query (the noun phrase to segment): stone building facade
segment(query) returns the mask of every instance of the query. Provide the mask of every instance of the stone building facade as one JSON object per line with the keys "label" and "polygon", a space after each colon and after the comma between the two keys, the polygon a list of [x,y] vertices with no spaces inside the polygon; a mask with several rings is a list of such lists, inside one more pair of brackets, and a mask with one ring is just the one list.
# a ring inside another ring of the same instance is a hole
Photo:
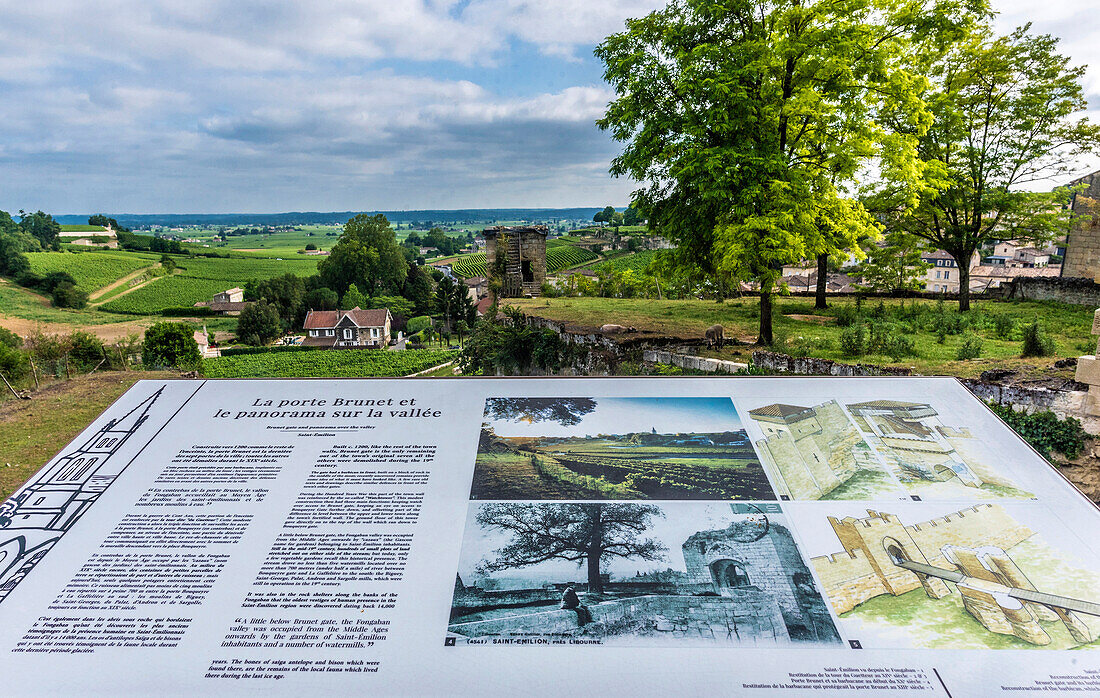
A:
{"label": "stone building facade", "polygon": [[502,251],[506,257],[501,295],[505,297],[538,296],[542,285],[546,280],[546,241],[549,230],[546,226],[516,226],[510,227],[498,226],[485,229],[483,233],[486,240],[486,273],[491,279],[495,268],[498,253]]}
{"label": "stone building facade", "polygon": [[827,642],[835,641],[838,637],[830,616],[789,530],[781,524],[770,522],[762,530],[760,522],[750,520],[734,521],[727,529],[697,532],[684,542],[682,549],[690,582],[697,584],[710,584],[713,592],[736,599],[742,592],[763,593],[775,601],[778,606],[788,633],[794,639]]}
{"label": "stone building facade", "polygon": [[1084,277],[1095,281],[1100,279],[1100,214],[1100,172],[1094,172],[1073,182],[1071,186],[1085,186],[1082,190],[1074,193],[1071,200],[1071,208],[1075,214],[1082,216],[1071,229],[1068,235],[1067,249],[1062,268],[1062,277]]}

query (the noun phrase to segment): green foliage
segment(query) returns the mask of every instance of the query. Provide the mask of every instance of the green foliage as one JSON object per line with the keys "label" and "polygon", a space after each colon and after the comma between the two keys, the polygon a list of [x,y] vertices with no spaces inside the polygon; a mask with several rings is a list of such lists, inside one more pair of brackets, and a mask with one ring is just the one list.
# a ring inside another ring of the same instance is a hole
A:
{"label": "green foliage", "polygon": [[971,333],[964,336],[958,347],[956,358],[961,361],[980,358],[983,346],[983,340],[979,335]]}
{"label": "green foliage", "polygon": [[257,346],[266,344],[282,334],[283,328],[283,323],[276,307],[265,300],[261,300],[250,304],[243,309],[239,317],[236,332],[238,338],[246,344]]}
{"label": "green foliage", "polygon": [[364,308],[367,304],[367,299],[360,291],[356,284],[352,283],[344,294],[341,303],[341,309],[348,310],[356,308]]}
{"label": "green foliage", "polygon": [[406,277],[408,264],[386,217],[380,214],[373,216],[361,214],[352,218],[345,224],[343,234],[331,250],[329,255],[319,263],[318,270],[323,284],[343,295],[353,283],[363,292],[368,295],[389,295],[400,293]]}
{"label": "green foliage", "polygon": [[1079,420],[1072,418],[1060,419],[1051,411],[1028,413],[1022,410],[1017,412],[1011,405],[990,403],[990,408],[1044,457],[1049,459],[1053,453],[1059,453],[1069,459],[1074,459],[1082,453],[1087,435]]}
{"label": "green foliage", "polygon": [[80,290],[72,283],[68,281],[62,281],[54,286],[51,296],[51,300],[54,307],[63,308],[82,309],[87,305],[88,299],[88,294]]}
{"label": "green foliage", "polygon": [[50,215],[40,211],[30,214],[20,211],[21,220],[19,225],[22,230],[36,239],[44,249],[57,249],[59,245],[59,234],[62,228]]}
{"label": "green foliage", "polygon": [[463,372],[469,374],[480,374],[527,375],[539,371],[552,372],[561,368],[570,358],[570,349],[556,332],[547,328],[537,329],[530,327],[519,310],[510,306],[504,310],[506,318],[500,319],[492,311],[477,322],[458,359]]}
{"label": "green foliage", "polygon": [[876,292],[887,292],[922,289],[926,270],[932,265],[922,261],[918,238],[899,230],[892,230],[885,235],[882,244],[877,244],[872,240],[864,241],[861,246],[867,258],[851,273],[861,279],[861,287]]}
{"label": "green foliage", "polygon": [[144,366],[148,368],[165,367],[174,367],[183,370],[196,369],[200,364],[200,356],[193,329],[185,323],[171,322],[160,322],[149,327],[145,332],[142,355]]}
{"label": "green foliage", "polygon": [[1081,86],[1085,68],[1069,66],[1069,59],[1057,53],[1057,38],[1030,33],[1030,24],[1000,37],[989,14],[982,14],[955,39],[938,44],[913,42],[904,61],[930,79],[912,84],[914,98],[925,104],[932,117],[928,128],[917,130],[910,123],[888,122],[898,140],[921,161],[910,171],[920,176],[903,178],[908,184],[882,183],[870,203],[891,226],[924,238],[930,246],[948,251],[960,266],[960,309],[969,310],[969,261],[976,250],[1011,230],[1015,236],[1039,243],[1065,234],[1074,213],[1064,205],[1068,194],[1065,189],[1037,192],[1025,185],[1041,179],[1066,177],[1077,168],[1082,157],[1100,146],[1100,128],[1083,117],[1088,102]]}
{"label": "green foliage", "polygon": [[74,252],[43,252],[31,253],[27,255],[32,272],[43,276],[51,272],[62,271],[70,275],[76,286],[85,291],[90,292],[107,285],[126,275],[153,264],[154,260],[149,256],[123,252],[105,251]]}
{"label": "green foliage", "polygon": [[1042,357],[1054,355],[1056,349],[1054,341],[1043,329],[1039,321],[1036,320],[1024,326],[1022,340],[1021,357]]}
{"label": "green foliage", "polygon": [[842,331],[838,339],[839,349],[844,356],[853,357],[858,357],[865,353],[866,347],[866,335],[863,324],[860,321],[849,326]]}
{"label": "green foliage", "polygon": [[334,310],[338,308],[339,304],[339,297],[334,290],[325,287],[320,287],[308,291],[304,299],[304,306],[305,310]]}
{"label": "green foliage", "polygon": [[67,340],[69,347],[68,355],[71,371],[84,373],[93,370],[102,363],[107,363],[107,355],[102,341],[90,333],[81,331],[75,331],[69,335]]}
{"label": "green foliage", "polygon": [[229,356],[204,360],[204,373],[211,378],[289,377],[356,377],[401,376],[419,372],[453,359],[455,352],[431,349],[396,351],[370,349],[366,350],[335,350],[268,352],[249,355]]}
{"label": "green foliage", "polygon": [[427,316],[418,316],[409,319],[406,324],[406,329],[409,334],[415,334],[427,328],[431,327],[432,323],[431,318]]}
{"label": "green foliage", "polygon": [[1016,319],[1009,315],[1000,313],[994,316],[994,325],[996,337],[1003,340],[1007,340],[1011,338],[1016,327]]}

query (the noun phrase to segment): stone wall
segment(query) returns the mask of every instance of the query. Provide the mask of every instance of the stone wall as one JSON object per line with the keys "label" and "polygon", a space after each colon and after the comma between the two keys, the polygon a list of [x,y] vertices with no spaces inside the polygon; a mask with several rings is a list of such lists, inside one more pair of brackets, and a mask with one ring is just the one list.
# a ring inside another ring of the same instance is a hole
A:
{"label": "stone wall", "polygon": [[[1000,293],[1001,297],[1015,300],[1056,301],[1070,304],[1094,307],[1100,305],[1100,285],[1095,282],[1092,276],[1086,278],[1078,274],[1070,275],[1069,271],[1064,271],[1065,277],[1018,277],[1003,285]],[[1092,274],[1100,274],[1100,267],[1095,267]],[[1098,264],[1097,260],[1091,260],[1090,264]]]}
{"label": "stone wall", "polygon": [[733,374],[747,369],[747,364],[743,363],[682,354],[659,350],[644,350],[642,359],[647,362],[671,365],[686,369],[712,373],[728,373]]}
{"label": "stone wall", "polygon": [[830,360],[805,357],[796,358],[786,354],[757,349],[752,355],[753,364],[757,367],[781,373],[791,373],[805,375],[858,376],[903,376],[912,374],[911,369],[858,364],[844,364]]}
{"label": "stone wall", "polygon": [[811,562],[824,589],[836,613],[842,614],[869,599],[889,592],[861,550],[855,550],[850,553],[842,552],[832,555],[812,558]]}
{"label": "stone wall", "polygon": [[980,504],[946,516],[904,527],[932,565],[952,567],[940,549],[947,545],[965,547],[993,546],[1007,550],[1032,536],[1034,532],[1012,519],[1002,507],[989,504]]}
{"label": "stone wall", "polygon": [[1095,214],[1095,202],[1100,199],[1100,173],[1093,173],[1075,181],[1071,185],[1085,185],[1085,190],[1074,193],[1072,200],[1072,210],[1082,216],[1068,233],[1067,249],[1063,267],[1063,275],[1094,278],[1100,275],[1100,223]]}

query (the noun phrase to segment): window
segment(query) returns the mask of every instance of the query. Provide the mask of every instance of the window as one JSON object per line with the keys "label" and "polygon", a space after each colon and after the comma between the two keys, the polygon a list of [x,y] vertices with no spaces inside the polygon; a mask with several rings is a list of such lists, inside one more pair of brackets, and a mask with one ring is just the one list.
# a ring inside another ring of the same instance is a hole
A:
{"label": "window", "polygon": [[318,330],[310,330],[308,334],[312,337],[317,337],[319,333]]}
{"label": "window", "polygon": [[944,274],[944,279],[950,279],[950,271],[945,271]]}
{"label": "window", "polygon": [[334,329],[326,329],[325,332],[325,336],[329,336],[330,337],[334,336]]}
{"label": "window", "polygon": [[936,279],[940,279],[941,277],[941,273],[938,269],[935,273],[936,275]]}
{"label": "window", "polygon": [[352,339],[353,335],[353,331],[349,328],[345,328],[343,334],[343,338],[346,339]]}
{"label": "window", "polygon": [[371,328],[370,336],[373,338],[377,338],[381,335],[380,334],[379,328],[375,327]]}

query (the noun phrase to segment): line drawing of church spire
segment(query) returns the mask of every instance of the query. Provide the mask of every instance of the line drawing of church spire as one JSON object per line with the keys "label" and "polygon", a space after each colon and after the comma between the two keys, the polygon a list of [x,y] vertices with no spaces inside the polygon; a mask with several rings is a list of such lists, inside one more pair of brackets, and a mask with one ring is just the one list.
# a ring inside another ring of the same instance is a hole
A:
{"label": "line drawing of church spire", "polygon": [[60,457],[0,506],[0,603],[110,484],[121,474],[122,470],[109,474],[100,474],[111,459],[148,419],[150,409],[165,390],[163,385],[122,416],[110,420],[80,446]]}

